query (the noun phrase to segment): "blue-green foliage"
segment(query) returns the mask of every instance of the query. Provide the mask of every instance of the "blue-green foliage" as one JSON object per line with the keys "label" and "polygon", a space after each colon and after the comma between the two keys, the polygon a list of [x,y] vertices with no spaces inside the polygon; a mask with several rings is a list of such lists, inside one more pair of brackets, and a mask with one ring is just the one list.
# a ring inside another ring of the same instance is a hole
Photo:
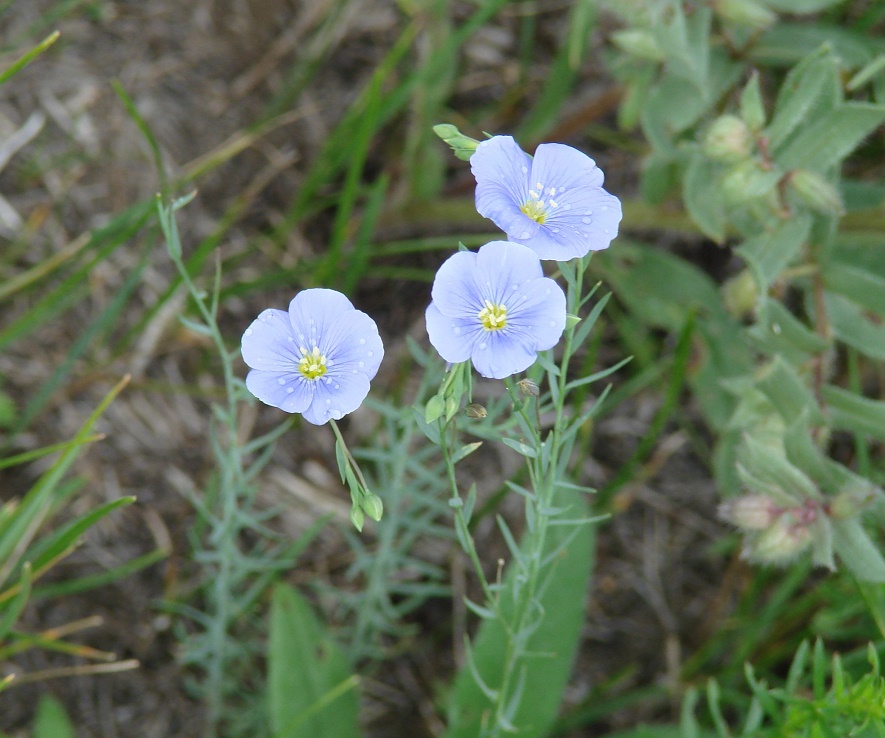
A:
{"label": "blue-green foliage", "polygon": [[[779,12],[813,13],[838,3],[779,3],[738,0],[687,13],[680,2],[647,3],[614,38],[624,52],[614,64],[629,86],[621,121],[639,125],[651,145],[643,176],[643,191],[655,202],[678,194],[697,228],[716,242],[731,244],[746,266],[720,289],[697,268],[643,246],[606,266],[606,276],[642,321],[675,331],[695,313],[702,358],[690,376],[695,395],[716,434],[715,472],[725,498],[755,492],[775,500],[775,520],[756,531],[745,528],[745,555],[761,561],[786,561],[808,549],[817,565],[834,568],[836,554],[858,579],[885,583],[885,561],[858,521],[863,510],[882,515],[881,475],[869,467],[852,469],[827,457],[833,431],[851,432],[859,458],[868,460],[867,439],[882,437],[883,403],[862,395],[860,374],[847,375],[839,357],[855,351],[862,371],[881,356],[885,262],[853,245],[859,234],[842,226],[858,209],[882,202],[881,186],[842,179],[841,166],[885,121],[881,67],[882,41],[819,21],[814,25],[778,17]],[[776,47],[800,58],[773,55]]]}

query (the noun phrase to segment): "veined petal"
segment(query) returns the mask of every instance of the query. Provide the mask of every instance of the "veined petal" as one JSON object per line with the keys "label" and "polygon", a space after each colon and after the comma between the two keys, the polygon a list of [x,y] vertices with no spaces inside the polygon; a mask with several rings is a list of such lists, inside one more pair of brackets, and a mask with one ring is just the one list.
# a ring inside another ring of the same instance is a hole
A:
{"label": "veined petal", "polygon": [[477,315],[483,306],[482,294],[476,282],[477,268],[477,253],[461,251],[452,255],[440,266],[434,279],[431,293],[433,301],[439,311],[448,316],[466,318]]}
{"label": "veined petal", "polygon": [[[550,193],[558,203],[559,198],[577,188],[600,188],[604,180],[603,172],[599,169],[594,160],[579,150],[567,145],[555,143],[540,144],[536,149],[531,168],[530,186],[537,188],[540,184],[543,189],[540,194],[545,200]],[[551,188],[555,188],[555,192],[550,192]]]}
{"label": "veined petal", "polygon": [[618,233],[618,228],[622,217],[621,204],[618,198],[601,189],[574,191],[548,219],[536,238],[538,244],[549,243],[551,249],[557,248],[551,244],[558,244],[560,253],[568,255],[563,257],[552,257],[562,260],[607,248]]}
{"label": "veined petal", "polygon": [[300,291],[289,304],[289,315],[295,340],[300,346],[309,350],[318,345],[319,339],[333,333],[335,326],[345,314],[355,310],[351,302],[342,294],[334,290],[318,288]]}
{"label": "veined petal", "polygon": [[384,354],[383,345],[375,323],[370,317],[361,311],[354,309],[342,314],[337,322],[327,328],[326,332],[322,335],[319,347],[321,352],[327,357],[329,373],[362,373],[370,380],[376,375]]}
{"label": "veined petal", "polygon": [[302,413],[310,406],[314,392],[311,382],[296,372],[263,371],[254,369],[246,376],[246,386],[251,393],[264,403],[291,413]]}
{"label": "veined petal", "polygon": [[483,216],[489,218],[508,234],[512,232],[526,233],[529,238],[537,228],[537,224],[522,213],[520,208],[529,198],[529,182],[532,164],[531,159],[510,136],[496,136],[480,143],[470,159],[471,169],[477,181],[476,194],[476,209]]}
{"label": "veined petal", "polygon": [[483,331],[482,325],[476,314],[471,317],[448,317],[441,312],[433,301],[428,307],[425,314],[426,325],[430,342],[444,360],[451,363],[457,363],[465,361],[470,358],[473,346],[477,341],[479,336]]}
{"label": "veined petal", "polygon": [[481,247],[477,253],[476,272],[476,280],[482,296],[482,306],[487,299],[496,304],[507,304],[510,297],[519,290],[526,282],[543,277],[543,270],[538,256],[529,248],[521,244],[508,241],[492,241]]}
{"label": "veined petal", "polygon": [[314,393],[312,403],[302,413],[306,420],[315,425],[322,425],[330,419],[336,420],[357,409],[368,394],[370,385],[368,377],[363,373],[351,374],[344,373],[339,376],[332,376],[328,375],[315,381]]}
{"label": "veined petal", "polygon": [[275,309],[265,309],[244,333],[241,342],[241,350],[244,361],[250,368],[273,371],[296,371],[301,356],[295,343],[291,324],[287,312]]}
{"label": "veined petal", "polygon": [[472,363],[478,372],[484,377],[496,379],[502,379],[524,370],[531,366],[537,357],[537,353],[532,346],[526,345],[507,336],[506,331],[486,332],[474,346],[471,356]]}
{"label": "veined petal", "polygon": [[518,296],[514,295],[513,306],[508,305],[508,320],[506,328],[502,332],[508,340],[532,347],[536,352],[553,347],[560,339],[565,328],[567,314],[565,294],[560,286],[553,280],[545,277],[533,281],[522,288]]}

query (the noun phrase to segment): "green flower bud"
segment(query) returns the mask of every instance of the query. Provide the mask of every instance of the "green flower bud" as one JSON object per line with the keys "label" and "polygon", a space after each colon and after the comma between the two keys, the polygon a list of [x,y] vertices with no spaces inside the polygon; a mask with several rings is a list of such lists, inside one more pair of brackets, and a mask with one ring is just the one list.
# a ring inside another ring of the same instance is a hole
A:
{"label": "green flower bud", "polygon": [[755,29],[766,29],[776,21],[777,17],[773,11],[755,0],[716,0],[714,7],[717,14],[723,19],[739,25],[748,26]]}
{"label": "green flower bud", "polygon": [[380,521],[383,514],[383,502],[378,496],[368,491],[362,498],[360,502],[360,506],[365,513],[372,519],[377,522]]}
{"label": "green flower bud", "polygon": [[626,52],[638,58],[659,62],[664,62],[666,55],[652,33],[643,29],[628,29],[611,33],[611,39],[614,44]]}
{"label": "green flower bud", "polygon": [[769,496],[758,494],[749,494],[728,501],[719,506],[719,517],[745,531],[761,531],[770,528],[783,512]]}
{"label": "green flower bud", "polygon": [[729,314],[739,320],[745,318],[755,310],[758,299],[758,289],[755,278],[750,270],[745,269],[725,282],[721,289],[724,305]]}
{"label": "green flower bud", "polygon": [[789,190],[796,195],[801,202],[813,210],[827,215],[841,215],[845,212],[841,197],[837,189],[825,178],[817,173],[800,169],[790,173],[788,180]]}
{"label": "green flower bud", "polygon": [[477,403],[472,403],[467,406],[465,411],[468,417],[472,419],[482,419],[487,417],[487,411],[485,407]]}
{"label": "green flower bud", "polygon": [[362,509],[354,504],[350,511],[350,520],[358,532],[362,532],[365,517]]}
{"label": "green flower bud", "polygon": [[808,526],[794,521],[793,517],[789,514],[783,514],[767,529],[748,539],[744,551],[745,557],[753,561],[775,564],[785,564],[794,559],[812,544],[812,533]]}
{"label": "green flower bud", "polygon": [[524,395],[531,397],[538,397],[540,393],[540,390],[536,382],[527,378],[523,378],[517,382],[517,384]]}
{"label": "green flower bud", "polygon": [[853,489],[844,490],[834,497],[829,505],[828,512],[829,516],[835,519],[844,519],[854,517],[870,507],[875,500],[875,494],[872,489],[853,488]]}
{"label": "green flower bud", "polygon": [[425,421],[428,425],[434,422],[445,412],[445,402],[443,398],[438,395],[434,395],[426,404],[424,413]]}
{"label": "green flower bud", "polygon": [[457,158],[468,161],[480,142],[470,137],[463,135],[456,126],[449,124],[439,124],[432,127],[434,133],[452,148]]}
{"label": "green flower bud", "polygon": [[771,194],[777,185],[782,173],[776,170],[764,170],[757,161],[749,160],[735,165],[726,174],[721,181],[721,193],[727,203],[734,206],[746,204],[754,200],[761,199]]}
{"label": "green flower bud", "polygon": [[735,163],[744,159],[748,158],[753,148],[753,139],[750,129],[744,121],[733,115],[723,115],[715,120],[708,129],[701,146],[703,153],[712,160],[728,163]]}

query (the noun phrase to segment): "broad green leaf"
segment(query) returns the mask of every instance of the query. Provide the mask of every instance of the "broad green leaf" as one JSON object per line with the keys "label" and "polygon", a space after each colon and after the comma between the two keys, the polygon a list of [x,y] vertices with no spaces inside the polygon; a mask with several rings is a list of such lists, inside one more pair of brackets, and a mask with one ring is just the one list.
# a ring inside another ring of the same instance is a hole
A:
{"label": "broad green leaf", "polygon": [[855,518],[831,521],[833,532],[833,546],[842,561],[860,581],[871,582],[885,583],[885,560],[868,536],[859,520]]}
{"label": "broad green leaf", "polygon": [[759,373],[757,380],[757,385],[765,394],[786,422],[790,422],[805,413],[812,423],[824,423],[824,418],[811,391],[806,382],[801,379],[795,369],[781,358],[777,356],[772,363]]}
{"label": "broad green leaf", "polygon": [[881,51],[885,45],[880,37],[860,33],[844,26],[818,20],[812,24],[802,20],[794,21],[782,20],[769,29],[750,50],[751,61],[764,66],[781,66],[788,67],[820,49],[823,44],[827,45],[838,59],[848,68],[855,69],[862,67]]}
{"label": "broad green leaf", "polygon": [[805,213],[780,222],[776,227],[746,241],[735,250],[748,263],[759,283],[760,290],[765,291],[776,280],[783,270],[796,259],[810,233],[811,217]]}
{"label": "broad green leaf", "polygon": [[686,210],[705,235],[720,244],[724,242],[726,233],[726,215],[724,201],[717,183],[721,167],[703,154],[699,148],[692,152],[686,171],[683,198]]}
{"label": "broad green leaf", "polygon": [[749,474],[763,482],[766,486],[773,485],[795,498],[792,501],[819,498],[820,494],[807,475],[789,462],[784,451],[775,447],[766,441],[760,440],[748,435],[744,437],[744,442],[738,450],[738,460]]}
{"label": "broad green leaf", "polygon": [[53,697],[43,696],[39,702],[33,730],[33,738],[76,738],[74,728],[60,702]]}
{"label": "broad green leaf", "polygon": [[356,681],[343,654],[311,610],[309,604],[291,586],[280,584],[274,590],[271,605],[268,659],[268,695],[270,720],[274,738],[315,738],[320,735],[341,738],[357,738],[360,734],[358,723],[359,704],[355,689]]}
{"label": "broad green leaf", "polygon": [[[521,700],[512,720],[522,738],[541,738],[549,733],[570,674],[584,616],[584,598],[592,568],[595,526],[583,525],[575,530],[565,526],[553,526],[548,530],[545,551],[549,554],[561,548],[540,598],[544,613],[544,620],[528,638],[528,650],[538,655],[524,659],[521,666],[525,675]],[[501,620],[484,620],[471,649],[472,663],[484,686],[479,685],[469,669],[462,669],[456,677],[448,708],[449,723],[443,738],[477,738],[484,713],[491,704],[486,693],[499,687],[507,639]],[[583,496],[567,490],[558,490],[553,504],[568,505],[576,517],[585,514],[589,509]],[[501,606],[506,618],[512,615],[512,597],[516,568],[511,565],[505,580],[505,589],[501,597]]]}
{"label": "broad green leaf", "polygon": [[832,88],[835,83],[838,92],[837,62],[827,47],[822,47],[802,60],[787,76],[781,87],[775,106],[771,122],[765,132],[769,142],[770,149],[774,151],[785,142],[790,134],[799,127],[808,123],[810,114],[833,108],[839,100],[833,98]]}
{"label": "broad green leaf", "polygon": [[832,260],[823,265],[821,272],[825,286],[828,291],[842,295],[866,309],[885,317],[885,273],[875,273],[840,260]]}
{"label": "broad green leaf", "polygon": [[800,321],[779,301],[766,298],[761,303],[757,311],[757,323],[747,330],[747,334],[753,344],[760,350],[770,355],[781,355],[790,363],[796,365],[801,364],[814,355],[827,350],[830,346],[830,342],[808,328]]}
{"label": "broad green leaf", "polygon": [[828,415],[833,428],[867,434],[881,440],[885,440],[885,401],[874,400],[859,396],[849,391],[830,385],[825,385],[822,389],[822,395],[828,407]]}
{"label": "broad green leaf", "polygon": [[885,325],[875,320],[868,318],[861,307],[847,298],[831,293],[826,293],[825,300],[827,313],[834,335],[843,342],[855,348],[862,353],[874,359],[885,360]]}
{"label": "broad green leaf", "polygon": [[766,4],[773,9],[792,14],[803,14],[814,13],[832,6],[845,2],[845,0],[766,0]]}
{"label": "broad green leaf", "polygon": [[774,152],[774,157],[779,166],[785,169],[802,168],[824,172],[839,165],[868,136],[885,121],[885,105],[855,102],[848,102],[811,120],[779,151]]}

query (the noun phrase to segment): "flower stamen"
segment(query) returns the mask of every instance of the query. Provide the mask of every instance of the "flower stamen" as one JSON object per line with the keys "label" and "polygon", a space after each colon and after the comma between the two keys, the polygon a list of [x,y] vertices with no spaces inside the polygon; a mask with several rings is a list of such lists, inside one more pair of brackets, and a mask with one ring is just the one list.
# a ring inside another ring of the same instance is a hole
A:
{"label": "flower stamen", "polygon": [[[524,202],[520,205],[520,209],[523,214],[540,224],[544,224],[551,210],[559,206],[552,198],[556,193],[556,187],[544,188],[543,183],[536,183],[536,190],[529,190],[529,199]],[[541,197],[545,194],[548,196],[546,201]]]}
{"label": "flower stamen", "polygon": [[507,309],[505,305],[501,304],[495,304],[486,299],[484,308],[479,312],[477,316],[482,323],[485,330],[490,331],[495,331],[500,330],[506,327]]}
{"label": "flower stamen", "polygon": [[327,361],[325,356],[321,354],[318,347],[314,346],[313,350],[309,352],[304,348],[301,348],[302,357],[298,364],[298,368],[301,374],[306,378],[310,380],[315,380],[325,375],[327,369],[326,365]]}

